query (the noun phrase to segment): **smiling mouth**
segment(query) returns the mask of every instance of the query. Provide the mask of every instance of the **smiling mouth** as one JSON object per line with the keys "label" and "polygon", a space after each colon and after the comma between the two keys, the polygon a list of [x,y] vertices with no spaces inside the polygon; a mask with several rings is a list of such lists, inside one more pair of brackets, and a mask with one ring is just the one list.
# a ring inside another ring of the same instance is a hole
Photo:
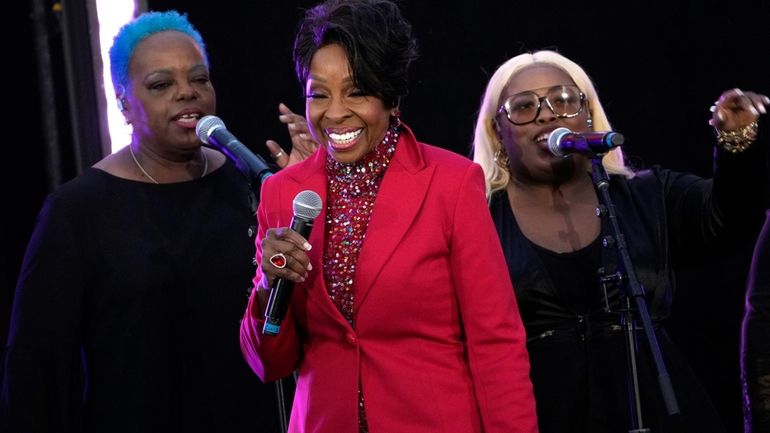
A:
{"label": "smiling mouth", "polygon": [[329,138],[329,145],[336,150],[345,150],[353,147],[362,133],[364,129],[359,129],[354,131],[339,133],[328,131],[327,130],[326,134]]}

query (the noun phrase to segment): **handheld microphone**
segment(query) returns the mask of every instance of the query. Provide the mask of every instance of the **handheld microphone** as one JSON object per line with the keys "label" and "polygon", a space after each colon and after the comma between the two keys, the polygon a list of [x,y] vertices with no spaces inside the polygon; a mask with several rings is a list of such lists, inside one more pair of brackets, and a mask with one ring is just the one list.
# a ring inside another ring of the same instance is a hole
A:
{"label": "handheld microphone", "polygon": [[203,143],[214,147],[223,153],[234,162],[243,173],[244,171],[244,166],[252,173],[253,177],[261,182],[273,174],[265,161],[260,156],[253,153],[232,134],[226,128],[223,122],[218,116],[208,115],[200,119],[196,126],[196,133],[198,137]]}
{"label": "handheld microphone", "polygon": [[[276,279],[270,292],[265,313],[265,322],[262,330],[265,335],[274,336],[279,333],[281,324],[285,316],[292,297],[294,282],[282,278]],[[291,223],[291,228],[306,239],[310,236],[314,220],[320,213],[322,209],[322,200],[316,192],[310,190],[306,190],[297,194],[293,201],[293,210],[294,214]]]}
{"label": "handheld microphone", "polygon": [[619,133],[610,131],[608,132],[596,132],[576,133],[571,131],[567,128],[558,128],[551,132],[548,138],[548,148],[553,155],[560,156],[565,156],[572,153],[579,153],[591,156],[603,155],[614,148],[620,146],[624,143],[624,137]]}

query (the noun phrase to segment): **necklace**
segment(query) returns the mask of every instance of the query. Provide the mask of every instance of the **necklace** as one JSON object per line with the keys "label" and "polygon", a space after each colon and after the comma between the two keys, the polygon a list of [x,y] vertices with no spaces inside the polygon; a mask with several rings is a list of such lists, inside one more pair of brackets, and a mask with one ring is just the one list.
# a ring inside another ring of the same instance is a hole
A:
{"label": "necklace", "polygon": [[[129,151],[134,162],[141,172],[150,180],[156,184],[160,183],[148,173],[139,162],[134,153],[130,145],[129,146]],[[206,176],[208,169],[208,160],[204,151],[202,149],[201,151],[204,162],[204,166],[203,171],[200,178]]]}

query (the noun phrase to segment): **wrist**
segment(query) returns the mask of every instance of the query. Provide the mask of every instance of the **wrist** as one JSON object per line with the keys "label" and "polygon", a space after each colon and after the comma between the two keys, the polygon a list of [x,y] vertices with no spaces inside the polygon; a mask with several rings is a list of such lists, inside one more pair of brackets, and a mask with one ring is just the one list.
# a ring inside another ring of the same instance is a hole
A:
{"label": "wrist", "polygon": [[740,153],[746,150],[756,141],[758,126],[758,122],[755,121],[743,127],[733,131],[724,131],[714,126],[714,130],[718,146],[731,153]]}
{"label": "wrist", "polygon": [[268,302],[270,292],[268,280],[267,276],[263,275],[262,279],[257,285],[254,290],[255,301],[257,305],[260,319],[264,318],[264,316]]}

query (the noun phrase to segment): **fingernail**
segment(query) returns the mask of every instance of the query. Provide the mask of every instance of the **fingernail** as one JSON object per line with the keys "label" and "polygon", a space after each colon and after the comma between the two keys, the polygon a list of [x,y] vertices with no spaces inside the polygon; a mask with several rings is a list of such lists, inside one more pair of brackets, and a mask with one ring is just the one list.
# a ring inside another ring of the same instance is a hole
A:
{"label": "fingernail", "polygon": [[308,263],[307,269],[308,271],[312,271],[313,268],[311,263]]}
{"label": "fingernail", "polygon": [[289,120],[289,116],[284,114],[280,114],[282,115],[279,115],[279,120],[284,121]]}
{"label": "fingernail", "polygon": [[719,120],[723,121],[725,120],[725,116],[724,115],[721,111],[717,111],[717,113],[716,113]]}
{"label": "fingernail", "polygon": [[297,128],[296,124],[292,123],[289,123],[288,125],[288,129],[292,130],[296,130]]}
{"label": "fingernail", "polygon": [[762,114],[766,114],[766,110],[764,106],[765,105],[759,105],[759,110]]}
{"label": "fingernail", "polygon": [[312,247],[308,242],[306,242],[303,244],[303,248],[304,247],[306,251],[310,251]]}
{"label": "fingernail", "polygon": [[298,134],[299,137],[303,139],[307,139],[308,138],[307,134],[303,133]]}
{"label": "fingernail", "polygon": [[759,113],[755,107],[754,106],[750,106],[750,111],[755,115],[759,115]]}

